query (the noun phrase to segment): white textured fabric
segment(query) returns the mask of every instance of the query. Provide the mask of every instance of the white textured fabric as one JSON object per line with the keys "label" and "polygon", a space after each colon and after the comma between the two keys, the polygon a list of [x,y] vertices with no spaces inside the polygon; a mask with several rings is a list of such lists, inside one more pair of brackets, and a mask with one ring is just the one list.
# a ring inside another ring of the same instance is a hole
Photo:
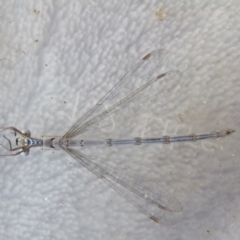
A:
{"label": "white textured fabric", "polygon": [[[0,158],[0,239],[55,239],[60,240],[79,239],[239,239],[240,209],[239,199],[240,195],[239,178],[240,169],[239,150],[240,102],[239,98],[240,84],[240,27],[240,5],[238,1],[199,1],[152,1],[66,1],[7,1],[1,0],[0,87],[0,127],[14,126],[20,129],[29,128],[33,136],[50,135],[63,135],[76,120],[120,79],[141,57],[155,49],[164,48],[170,51],[166,68],[170,70],[180,70],[183,74],[178,95],[169,97],[171,111],[164,116],[151,116],[149,122],[153,127],[156,135],[163,135],[163,129],[159,130],[162,120],[170,126],[174,125],[188,132],[201,133],[233,127],[236,131],[232,136],[207,143],[185,144],[147,148],[135,147],[124,155],[124,149],[118,150],[112,148],[112,153],[105,153],[109,157],[123,159],[127,156],[131,159],[132,152],[142,167],[142,171],[154,178],[177,197],[184,207],[181,219],[175,226],[167,227],[154,223],[136,209],[123,198],[86,170],[78,166],[73,159],[64,152],[33,150],[28,157]],[[160,19],[153,14],[157,11],[161,13]]]}

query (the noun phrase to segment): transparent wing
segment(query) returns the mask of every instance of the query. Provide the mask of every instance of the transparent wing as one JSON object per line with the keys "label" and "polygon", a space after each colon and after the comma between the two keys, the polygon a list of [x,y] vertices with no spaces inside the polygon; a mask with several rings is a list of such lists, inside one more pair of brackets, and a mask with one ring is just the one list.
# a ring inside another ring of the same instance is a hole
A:
{"label": "transparent wing", "polygon": [[99,128],[106,127],[114,122],[118,122],[131,115],[139,113],[155,102],[160,100],[164,102],[166,96],[173,87],[177,85],[181,73],[178,71],[173,71],[161,74],[160,73],[162,67],[165,60],[167,51],[162,49],[151,52],[147,55],[116,85],[91,109],[78,120],[62,138],[73,138],[91,128]]}
{"label": "transparent wing", "polygon": [[178,200],[177,200],[167,191],[163,189],[159,188],[158,182],[151,181],[141,176],[136,172],[128,170],[123,169],[116,165],[107,163],[101,159],[93,158],[86,156],[78,151],[74,149],[68,148],[63,149],[68,153],[74,158],[83,166],[103,180],[110,186],[124,197],[148,217],[156,222],[166,225],[170,225],[174,224],[177,220],[177,215],[182,211],[182,207]]}

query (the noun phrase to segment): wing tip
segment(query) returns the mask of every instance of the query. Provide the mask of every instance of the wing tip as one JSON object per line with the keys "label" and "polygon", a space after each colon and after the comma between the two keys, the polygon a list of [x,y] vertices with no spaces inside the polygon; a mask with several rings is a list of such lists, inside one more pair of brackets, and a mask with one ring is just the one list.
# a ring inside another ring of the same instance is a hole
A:
{"label": "wing tip", "polygon": [[159,223],[158,217],[157,219],[155,216],[150,216],[149,218],[157,223]]}
{"label": "wing tip", "polygon": [[153,53],[150,53],[148,54],[141,59],[144,60],[144,61],[148,59],[152,54]]}

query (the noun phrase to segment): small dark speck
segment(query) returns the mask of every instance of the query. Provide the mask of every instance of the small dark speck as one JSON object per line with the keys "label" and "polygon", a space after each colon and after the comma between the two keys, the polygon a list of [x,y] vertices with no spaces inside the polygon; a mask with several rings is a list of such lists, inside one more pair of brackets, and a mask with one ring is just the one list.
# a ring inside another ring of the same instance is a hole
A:
{"label": "small dark speck", "polygon": [[39,14],[40,12],[41,11],[37,11],[35,8],[33,12],[36,14]]}
{"label": "small dark speck", "polygon": [[33,42],[38,42],[38,39],[37,39]]}
{"label": "small dark speck", "polygon": [[208,231],[207,229],[207,233],[210,233],[209,229]]}
{"label": "small dark speck", "polygon": [[50,98],[53,99],[53,97]]}
{"label": "small dark speck", "polygon": [[66,104],[66,101],[63,102]]}
{"label": "small dark speck", "polygon": [[48,66],[46,63],[45,66]]}

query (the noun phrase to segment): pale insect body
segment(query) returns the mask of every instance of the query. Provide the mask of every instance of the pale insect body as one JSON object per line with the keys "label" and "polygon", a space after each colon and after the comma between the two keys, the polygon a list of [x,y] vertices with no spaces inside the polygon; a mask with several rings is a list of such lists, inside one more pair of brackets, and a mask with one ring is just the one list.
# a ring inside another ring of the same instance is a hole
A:
{"label": "pale insect body", "polygon": [[14,127],[9,127],[0,129],[0,133],[9,130],[13,131],[15,137],[15,142],[3,135],[9,146],[8,148],[1,144],[2,148],[11,151],[0,156],[14,156],[22,153],[28,155],[30,148],[35,147],[58,149],[62,149],[71,155],[79,163],[101,179],[118,192],[153,221],[167,225],[174,224],[177,220],[177,214],[182,211],[182,207],[179,201],[172,196],[167,190],[160,188],[157,182],[145,178],[133,171],[129,170],[125,170],[116,165],[109,163],[98,158],[93,158],[85,155],[76,149],[99,145],[100,146],[137,145],[150,144],[167,144],[177,142],[184,142],[218,138],[227,136],[235,131],[230,129],[203,134],[194,134],[179,136],[164,136],[157,138],[141,138],[139,137],[130,139],[95,139],[91,140],[87,139],[75,139],[76,137],[90,129],[107,127],[120,122],[143,111],[155,101],[163,101],[174,87],[179,84],[179,80],[181,75],[180,71],[171,71],[163,73],[157,73],[163,64],[167,51],[161,49],[152,52],[143,57],[127,75],[123,78],[91,109],[78,120],[63,137],[52,137],[32,138],[29,131],[22,132]]}

